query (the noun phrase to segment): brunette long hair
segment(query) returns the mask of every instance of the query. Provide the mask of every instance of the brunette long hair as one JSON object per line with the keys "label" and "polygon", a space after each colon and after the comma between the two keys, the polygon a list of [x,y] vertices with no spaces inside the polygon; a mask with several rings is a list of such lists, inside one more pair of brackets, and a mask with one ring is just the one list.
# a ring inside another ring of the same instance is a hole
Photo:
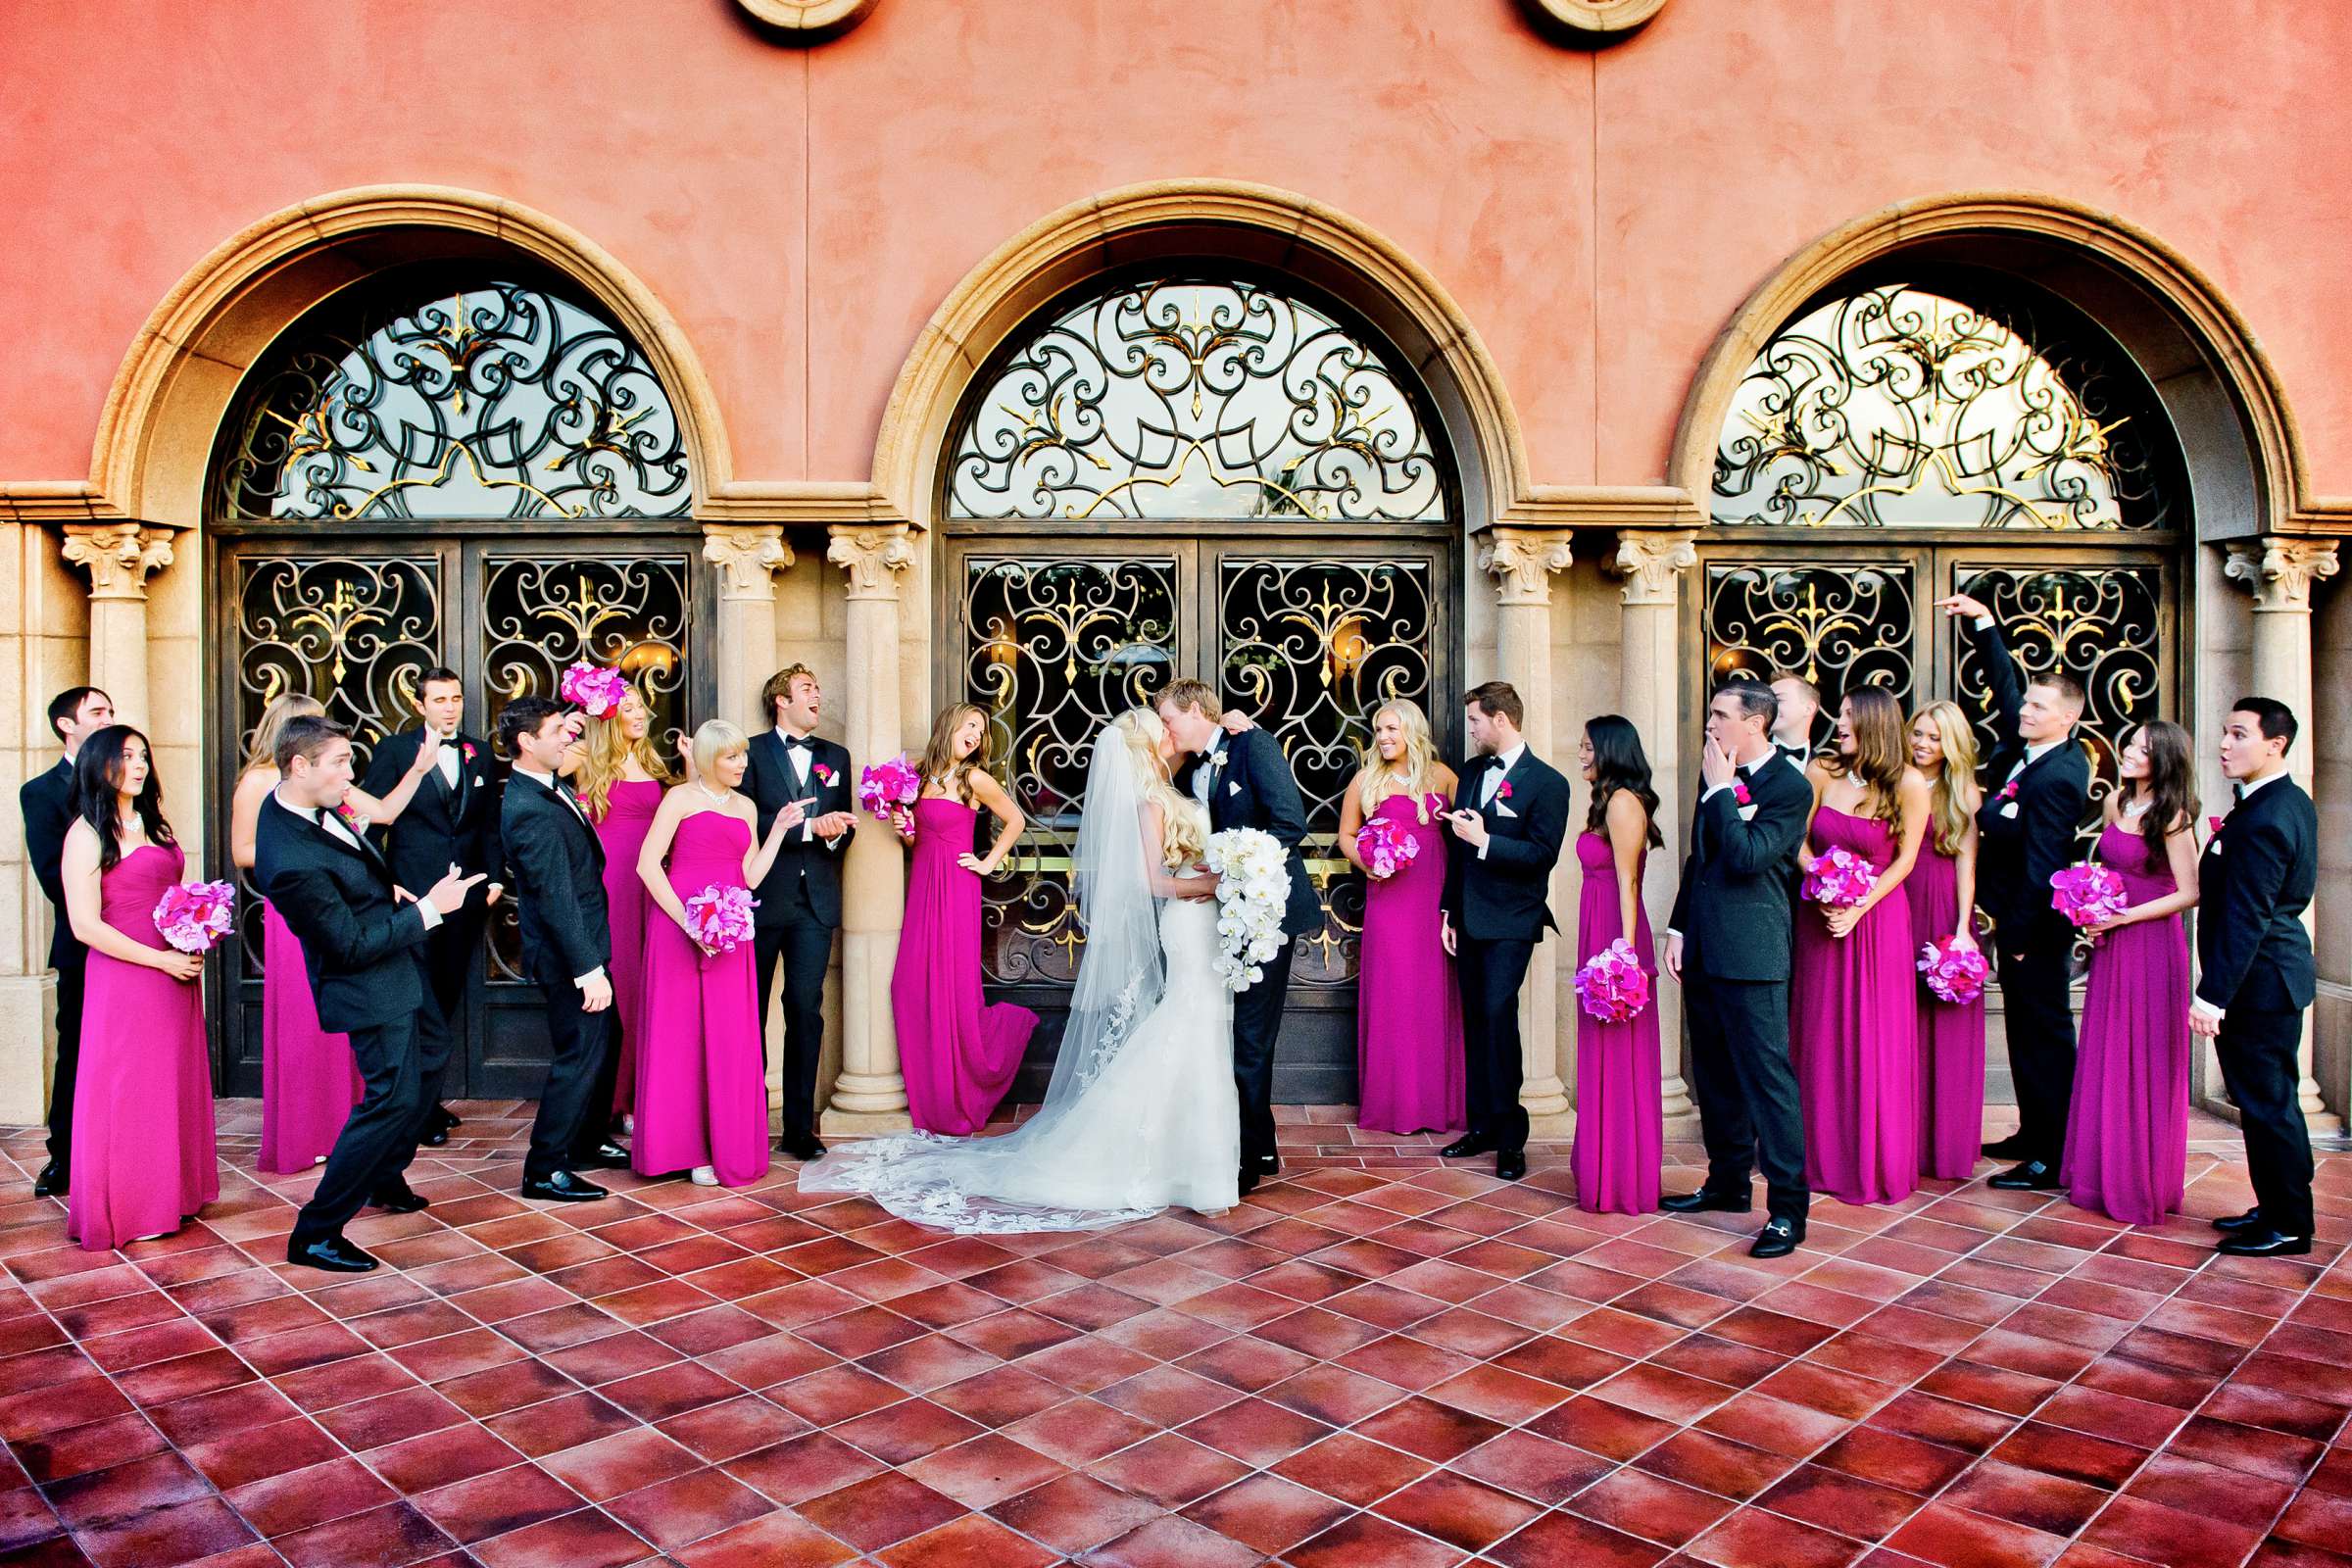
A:
{"label": "brunette long hair", "polygon": [[1863,813],[1894,829],[1900,822],[1899,789],[1910,760],[1900,701],[1883,688],[1865,686],[1846,692],[1847,717],[1855,748],[1852,758],[1839,754],[1829,761],[1833,774],[1850,777],[1861,785]]}
{"label": "brunette long hair", "polygon": [[123,746],[136,739],[148,755],[148,776],[131,804],[150,843],[169,846],[176,842],[161,808],[160,780],[154,764],[153,750],[144,734],[132,726],[115,723],[81,740],[74,761],[74,811],[96,833],[99,843],[99,868],[102,874],[115,868],[123,857],[119,843]]}
{"label": "brunette long hair", "polygon": [[2147,754],[2147,775],[2142,785],[2151,803],[2142,817],[2140,832],[2146,848],[2145,869],[2153,874],[2168,864],[2168,835],[2194,820],[2200,807],[2193,783],[2193,741],[2182,726],[2168,721],[2152,720],[2140,725],[2140,737]]}
{"label": "brunette long hair", "polygon": [[[971,703],[957,703],[945,706],[936,716],[918,769],[923,788],[944,786],[953,800],[967,806],[973,804],[969,784],[970,769],[986,769],[990,757],[992,736],[985,710]],[[978,716],[983,725],[980,743],[968,758],[958,760],[955,755],[955,736],[967,717]]]}
{"label": "brunette long hair", "polygon": [[1647,846],[1661,848],[1664,841],[1655,821],[1659,799],[1652,785],[1651,768],[1635,725],[1622,715],[1604,714],[1588,720],[1584,733],[1592,750],[1594,775],[1586,830],[1606,834],[1606,808],[1611,795],[1621,790],[1629,792],[1644,807]]}

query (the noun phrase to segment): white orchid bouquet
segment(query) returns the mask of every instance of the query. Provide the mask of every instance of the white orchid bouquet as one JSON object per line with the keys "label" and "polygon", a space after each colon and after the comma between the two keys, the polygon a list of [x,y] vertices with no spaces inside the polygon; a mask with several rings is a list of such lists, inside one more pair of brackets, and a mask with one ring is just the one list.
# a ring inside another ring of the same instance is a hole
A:
{"label": "white orchid bouquet", "polygon": [[1221,876],[1218,888],[1220,952],[1212,966],[1229,991],[1239,993],[1263,979],[1263,964],[1274,956],[1283,942],[1281,924],[1291,886],[1287,856],[1279,841],[1260,829],[1235,828],[1213,834],[1203,850],[1206,865]]}

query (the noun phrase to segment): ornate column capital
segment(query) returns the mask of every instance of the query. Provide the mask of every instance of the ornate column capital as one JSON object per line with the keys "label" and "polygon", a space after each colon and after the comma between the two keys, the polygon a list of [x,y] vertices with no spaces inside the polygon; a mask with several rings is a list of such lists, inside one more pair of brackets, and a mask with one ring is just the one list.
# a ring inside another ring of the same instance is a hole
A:
{"label": "ornate column capital", "polygon": [[1479,568],[1496,578],[1496,602],[1502,606],[1543,606],[1550,603],[1549,574],[1566,569],[1572,561],[1571,536],[1567,530],[1527,528],[1498,525],[1488,530],[1479,543],[1477,562]]}
{"label": "ornate column capital", "polygon": [[63,557],[70,564],[85,567],[90,574],[92,600],[146,601],[146,580],[152,573],[173,563],[173,529],[131,520],[98,523],[65,523]]}
{"label": "ornate column capital", "polygon": [[783,540],[781,523],[752,524],[704,523],[704,560],[722,570],[722,598],[734,600],[772,600],[774,596],[774,573],[793,566],[796,557],[791,547]]}
{"label": "ornate column capital", "polygon": [[2336,574],[2340,566],[2335,540],[2267,536],[2230,544],[2225,576],[2245,583],[2254,595],[2256,612],[2309,612],[2314,582]]}
{"label": "ornate column capital", "polygon": [[848,600],[896,600],[898,596],[898,574],[914,562],[914,551],[907,523],[843,524],[832,526],[826,559],[849,572]]}
{"label": "ornate column capital", "polygon": [[1679,575],[1695,564],[1695,530],[1628,530],[1621,534],[1617,552],[1607,569],[1625,579],[1620,601],[1627,606],[1674,606],[1679,600]]}

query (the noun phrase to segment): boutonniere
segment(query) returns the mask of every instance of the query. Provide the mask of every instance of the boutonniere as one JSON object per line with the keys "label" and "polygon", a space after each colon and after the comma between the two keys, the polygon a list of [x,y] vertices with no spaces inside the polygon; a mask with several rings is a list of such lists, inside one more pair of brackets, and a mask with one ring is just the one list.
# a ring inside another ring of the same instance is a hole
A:
{"label": "boutonniere", "polygon": [[2218,814],[2210,814],[2207,819],[2210,836],[2219,837],[2223,831],[2225,824],[2225,818]]}
{"label": "boutonniere", "polygon": [[1507,801],[1512,798],[1512,784],[1506,778],[1499,785],[1495,793],[1495,799]]}
{"label": "boutonniere", "polygon": [[345,824],[356,834],[365,832],[369,824],[369,819],[358,813],[347,801],[337,805],[333,809],[334,815]]}
{"label": "boutonniere", "polygon": [[1998,802],[2010,802],[2017,798],[2019,790],[2019,782],[2015,779],[2008,780],[1994,798]]}
{"label": "boutonniere", "polygon": [[1743,808],[1752,804],[1752,798],[1744,781],[1736,778],[1732,785],[1733,796],[1737,805]]}
{"label": "boutonniere", "polygon": [[1222,767],[1225,763],[1229,754],[1223,751],[1216,751],[1207,755],[1203,761],[1202,766],[1212,770]]}
{"label": "boutonniere", "polygon": [[471,762],[477,756],[477,748],[468,742],[460,742],[460,752],[463,761]]}
{"label": "boutonniere", "polygon": [[816,762],[812,764],[812,772],[823,784],[829,787],[836,779],[836,772],[830,765],[822,762]]}

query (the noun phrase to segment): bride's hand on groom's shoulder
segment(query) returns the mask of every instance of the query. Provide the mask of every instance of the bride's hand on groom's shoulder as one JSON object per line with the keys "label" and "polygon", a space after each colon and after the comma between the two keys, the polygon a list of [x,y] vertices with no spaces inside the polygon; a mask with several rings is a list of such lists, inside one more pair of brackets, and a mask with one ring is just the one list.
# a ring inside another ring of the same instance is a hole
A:
{"label": "bride's hand on groom's shoulder", "polygon": [[1220,721],[1221,726],[1228,735],[1238,736],[1255,727],[1254,723],[1249,714],[1239,710],[1226,710]]}

